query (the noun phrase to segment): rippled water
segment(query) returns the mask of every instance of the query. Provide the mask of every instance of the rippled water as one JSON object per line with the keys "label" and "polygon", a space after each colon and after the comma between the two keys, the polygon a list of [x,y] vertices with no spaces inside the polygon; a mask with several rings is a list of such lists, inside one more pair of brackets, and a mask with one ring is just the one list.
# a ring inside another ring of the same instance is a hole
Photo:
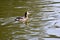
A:
{"label": "rippled water", "polygon": [[[60,29],[60,0],[29,0],[31,1],[25,0],[9,0],[11,1],[5,0],[6,1],[0,0],[0,40],[60,40],[60,31],[59,33]],[[29,11],[31,14],[29,16],[29,20],[28,21],[30,22],[23,24],[25,23],[17,22],[14,20],[17,16],[23,16],[25,11]]]}

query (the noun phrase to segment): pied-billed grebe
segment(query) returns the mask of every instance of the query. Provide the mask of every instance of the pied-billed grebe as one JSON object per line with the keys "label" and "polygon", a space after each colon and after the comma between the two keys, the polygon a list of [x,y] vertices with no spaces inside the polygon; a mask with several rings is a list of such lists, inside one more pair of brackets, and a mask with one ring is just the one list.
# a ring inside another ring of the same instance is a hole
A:
{"label": "pied-billed grebe", "polygon": [[25,15],[22,17],[18,17],[14,20],[17,21],[19,21],[24,23],[28,20],[28,16],[30,13],[29,12],[25,12]]}

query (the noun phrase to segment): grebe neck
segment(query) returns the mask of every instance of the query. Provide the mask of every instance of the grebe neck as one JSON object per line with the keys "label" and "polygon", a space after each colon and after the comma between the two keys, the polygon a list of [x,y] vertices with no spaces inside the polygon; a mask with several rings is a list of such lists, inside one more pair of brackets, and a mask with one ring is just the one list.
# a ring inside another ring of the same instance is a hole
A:
{"label": "grebe neck", "polygon": [[26,11],[25,14],[25,18],[29,16],[28,15]]}

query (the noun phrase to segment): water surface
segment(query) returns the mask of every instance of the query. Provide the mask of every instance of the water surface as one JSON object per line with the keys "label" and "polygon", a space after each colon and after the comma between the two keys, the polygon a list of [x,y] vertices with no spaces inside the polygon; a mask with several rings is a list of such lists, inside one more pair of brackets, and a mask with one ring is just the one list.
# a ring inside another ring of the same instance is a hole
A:
{"label": "water surface", "polygon": [[[11,1],[5,0],[0,0],[0,40],[60,40],[60,31],[59,33],[60,29],[60,0],[29,0],[31,1],[27,0],[9,0]],[[29,15],[29,22],[24,24],[25,23],[18,22],[17,23],[14,19],[19,16],[24,16],[24,12],[27,11],[28,11],[32,14]]]}

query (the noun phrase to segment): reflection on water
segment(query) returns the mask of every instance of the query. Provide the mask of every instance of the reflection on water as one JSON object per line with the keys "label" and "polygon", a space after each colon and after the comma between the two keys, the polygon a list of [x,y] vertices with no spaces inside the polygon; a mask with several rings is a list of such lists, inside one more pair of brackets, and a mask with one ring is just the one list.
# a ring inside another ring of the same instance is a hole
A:
{"label": "reflection on water", "polygon": [[[19,1],[15,0],[9,0],[11,1],[5,0],[7,1],[0,1],[1,5],[0,3],[0,25],[1,23],[0,28],[0,40],[60,40],[59,37],[60,39],[60,31],[59,33],[60,29],[60,0],[29,0],[31,1],[25,0],[26,1],[22,0],[17,0]],[[20,22],[16,22],[14,19],[18,16],[23,16],[25,11],[29,11],[31,14],[29,17],[29,22],[25,24],[24,24]]]}

